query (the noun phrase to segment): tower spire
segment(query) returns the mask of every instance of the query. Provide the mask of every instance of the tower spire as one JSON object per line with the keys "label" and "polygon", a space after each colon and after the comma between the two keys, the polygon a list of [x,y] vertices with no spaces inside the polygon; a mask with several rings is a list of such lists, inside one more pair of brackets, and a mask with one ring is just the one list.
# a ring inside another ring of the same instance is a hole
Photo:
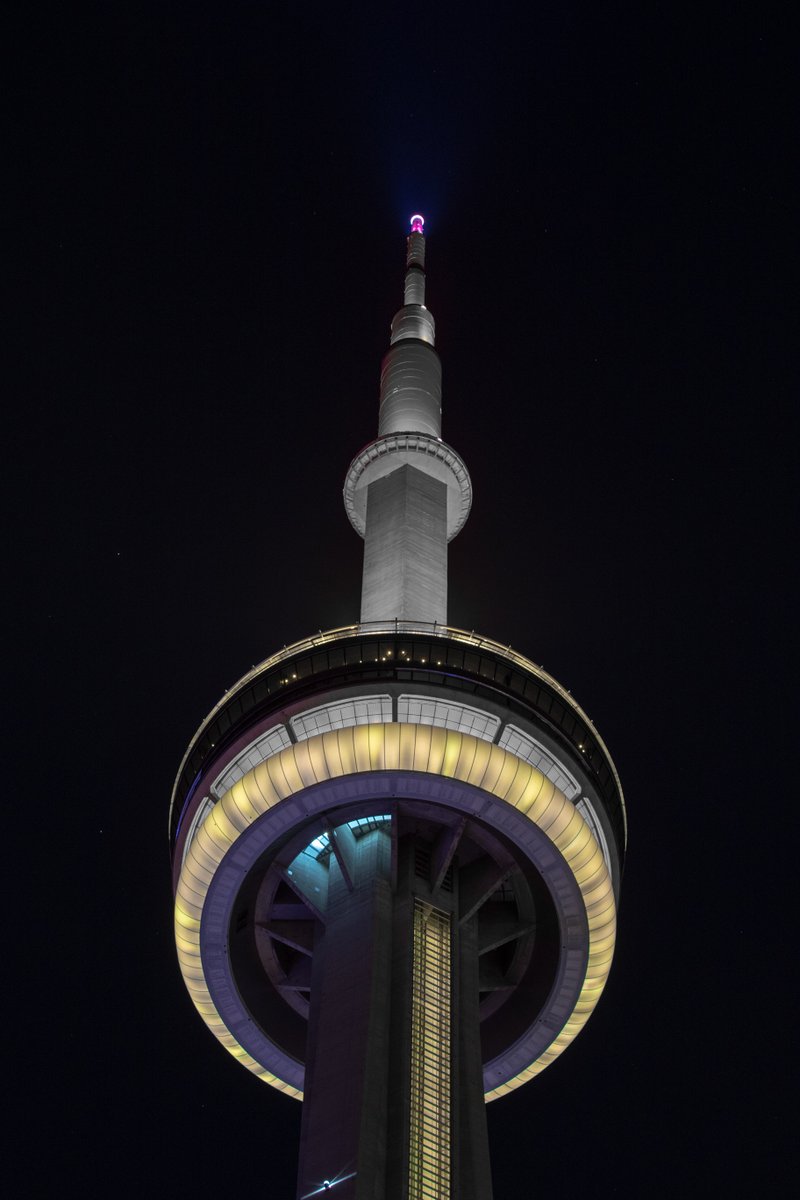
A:
{"label": "tower spire", "polygon": [[[425,251],[424,218],[417,214],[411,217],[411,231],[407,238],[406,269],[404,303],[406,307],[413,306],[425,308]],[[434,333],[432,317],[431,318],[431,333],[430,344],[433,344]]]}
{"label": "tower spire", "polygon": [[447,622],[447,544],[465,523],[471,503],[471,483],[461,457],[441,440],[441,364],[435,349],[435,321],[425,302],[426,280],[424,218],[415,213],[407,239],[404,303],[391,322],[390,347],[381,365],[378,438],[363,449],[350,466],[344,489],[345,506],[351,521],[365,541],[361,622],[397,620],[430,623]]}

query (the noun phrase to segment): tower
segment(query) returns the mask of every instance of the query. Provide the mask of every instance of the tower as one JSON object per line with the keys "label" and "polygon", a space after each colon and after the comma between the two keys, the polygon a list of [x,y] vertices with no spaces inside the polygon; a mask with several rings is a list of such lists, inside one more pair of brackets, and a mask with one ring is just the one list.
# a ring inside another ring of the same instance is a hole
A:
{"label": "tower", "polygon": [[297,1200],[330,1192],[339,1200],[485,1200],[492,1195],[484,1105],[534,1077],[561,1053],[588,1019],[610,971],[625,838],[625,811],[619,779],[607,750],[586,714],[554,679],[508,646],[447,626],[447,544],[466,522],[472,499],[468,469],[441,437],[441,375],[433,318],[425,303],[425,240],[422,217],[414,216],[407,242],[404,303],[394,318],[381,372],[378,437],[356,455],[345,478],[346,514],[365,542],[360,623],[307,638],[263,661],[226,693],[193,737],[176,778],[170,813],[177,951],[183,976],[196,1008],[226,1049],[267,1083],[304,1101]]}

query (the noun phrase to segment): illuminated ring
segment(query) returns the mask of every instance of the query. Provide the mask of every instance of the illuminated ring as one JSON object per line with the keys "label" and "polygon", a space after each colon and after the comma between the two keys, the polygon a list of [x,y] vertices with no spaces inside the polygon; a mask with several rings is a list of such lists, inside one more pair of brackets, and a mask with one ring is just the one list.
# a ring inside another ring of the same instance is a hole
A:
{"label": "illuminated ring", "polygon": [[440,439],[413,431],[385,435],[366,445],[355,457],[348,468],[343,490],[344,503],[348,517],[354,529],[364,539],[366,531],[366,487],[375,479],[380,477],[388,456],[398,456],[395,466],[423,464],[434,466],[434,476],[446,482],[448,490],[447,514],[447,541],[451,541],[462,529],[469,515],[472,502],[472,485],[465,463],[454,449]]}
{"label": "illuminated ring", "polygon": [[[270,1071],[254,1058],[231,1031],[230,1013],[226,1024],[212,997],[208,976],[216,966],[210,959],[208,933],[217,956],[223,955],[227,929],[224,920],[225,905],[217,910],[213,895],[228,876],[228,892],[241,885],[254,855],[263,853],[259,831],[271,841],[283,831],[303,821],[318,807],[329,805],[330,785],[349,781],[338,803],[354,799],[353,777],[358,775],[358,794],[386,794],[388,773],[400,780],[417,776],[441,787],[440,803],[447,804],[447,785],[454,791],[449,804],[457,808],[467,792],[476,794],[491,822],[501,831],[535,826],[528,830],[538,844],[550,847],[551,861],[570,877],[582,902],[584,927],[588,933],[588,958],[572,990],[575,1003],[547,1034],[546,1047],[532,1060],[520,1064],[516,1074],[494,1087],[484,1076],[487,1101],[507,1093],[539,1073],[563,1051],[587,1021],[605,985],[613,955],[616,919],[612,886],[599,846],[576,808],[540,771],[495,745],[463,733],[430,726],[390,723],[349,727],[321,734],[287,748],[252,769],[225,794],[204,820],[192,842],[182,868],[176,896],[175,924],[178,958],[189,994],[207,1025],[232,1055],[265,1081],[288,1094],[302,1098],[301,1088]],[[560,959],[569,967],[569,946],[565,946]],[[547,1016],[536,1027],[547,1025]]]}
{"label": "illuminated ring", "polygon": [[422,802],[429,813],[432,806],[471,818],[514,846],[518,865],[534,869],[545,884],[558,921],[560,950],[544,1004],[531,1010],[526,1027],[483,1065],[484,1090],[492,1093],[518,1075],[547,1050],[575,1007],[586,973],[589,941],[587,919],[581,893],[572,871],[546,834],[522,812],[471,784],[434,772],[381,770],[335,777],[297,792],[263,814],[244,831],[218,865],[206,895],[201,922],[199,949],[209,996],[221,1020],[240,1047],[269,1074],[300,1091],[304,1086],[304,1063],[277,1043],[251,1010],[238,984],[229,933],[245,880],[292,834],[321,816],[334,825],[339,824],[339,812],[385,810],[390,802]]}

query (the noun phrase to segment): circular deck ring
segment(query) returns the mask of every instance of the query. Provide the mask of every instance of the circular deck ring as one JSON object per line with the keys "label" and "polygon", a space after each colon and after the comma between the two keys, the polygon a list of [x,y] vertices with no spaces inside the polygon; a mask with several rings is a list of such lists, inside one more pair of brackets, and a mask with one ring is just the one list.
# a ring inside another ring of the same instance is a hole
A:
{"label": "circular deck ring", "polygon": [[349,727],[321,734],[285,749],[251,770],[212,808],[193,841],[180,874],[175,907],[176,939],[182,973],[195,1006],[223,1045],[248,1068],[281,1091],[301,1098],[303,1068],[280,1051],[258,1027],[243,1006],[231,975],[226,949],[231,907],[250,868],[273,844],[321,810],[396,793],[429,800],[479,817],[510,838],[543,874],[558,910],[564,936],[558,978],[546,1005],[529,1030],[502,1058],[486,1065],[484,1079],[487,1100],[501,1096],[536,1075],[564,1050],[587,1020],[604,987],[614,950],[615,908],[611,883],[601,852],[585,821],[566,797],[540,771],[505,750],[467,734],[423,725],[387,723]]}

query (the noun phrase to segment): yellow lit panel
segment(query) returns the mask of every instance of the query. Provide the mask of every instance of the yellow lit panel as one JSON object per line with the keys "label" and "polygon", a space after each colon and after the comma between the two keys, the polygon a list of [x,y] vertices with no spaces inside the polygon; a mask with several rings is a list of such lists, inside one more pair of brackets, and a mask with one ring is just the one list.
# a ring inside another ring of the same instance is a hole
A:
{"label": "yellow lit panel", "polygon": [[417,899],[414,906],[413,929],[412,1006],[408,1200],[451,1200],[451,1053],[452,1031],[451,916]]}

